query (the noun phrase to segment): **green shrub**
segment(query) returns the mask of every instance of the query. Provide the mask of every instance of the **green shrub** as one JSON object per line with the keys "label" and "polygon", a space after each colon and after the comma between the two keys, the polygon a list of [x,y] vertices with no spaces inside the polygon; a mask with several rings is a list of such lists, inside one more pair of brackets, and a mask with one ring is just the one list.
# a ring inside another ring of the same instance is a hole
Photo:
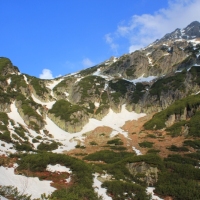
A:
{"label": "green shrub", "polygon": [[74,122],[74,123],[79,119],[74,119],[70,118],[73,113],[80,111],[84,111],[84,112],[86,111],[85,108],[78,105],[74,105],[69,102],[65,100],[62,99],[57,101],[56,102],[53,106],[52,109],[49,110],[49,113],[51,113],[55,115],[56,117],[60,117],[62,120]]}
{"label": "green shrub", "polygon": [[75,146],[75,148],[85,149],[86,147],[78,144],[78,145]]}
{"label": "green shrub", "polygon": [[172,137],[180,136],[181,135],[182,125],[183,127],[186,123],[186,121],[184,120],[179,122],[178,122],[167,128],[166,129],[167,133],[168,131],[169,133]]}
{"label": "green shrub", "polygon": [[42,97],[42,95],[43,97],[45,93],[48,93],[48,91],[44,83],[44,82],[39,79],[35,77],[28,77],[31,79],[30,83],[33,87],[34,88],[37,95]]}
{"label": "green shrub", "polygon": [[84,160],[97,161],[103,161],[107,163],[114,163],[119,161],[123,159],[134,155],[133,153],[127,152],[120,152],[118,153],[113,151],[107,150],[101,150],[103,151],[99,151],[92,154],[90,154],[85,157],[84,156]]}
{"label": "green shrub", "polygon": [[115,200],[128,199],[134,199],[149,200],[149,196],[146,194],[145,189],[145,188],[139,185],[131,183],[119,181],[106,181],[102,184],[102,188],[103,187],[107,188],[107,192],[113,196]]}
{"label": "green shrub", "polygon": [[152,147],[154,143],[152,142],[145,141],[140,143],[139,142],[139,146],[143,148],[152,148]]}
{"label": "green shrub", "polygon": [[166,93],[170,89],[175,91],[176,89],[183,90],[185,89],[184,83],[186,76],[186,71],[181,71],[183,72],[177,73],[173,76],[172,76],[166,78],[162,78],[158,80],[154,83],[150,89],[150,95],[156,95],[159,100],[160,97],[162,92]]}
{"label": "green shrub", "polygon": [[40,141],[34,138],[32,139],[32,143],[38,143]]}
{"label": "green shrub", "polygon": [[7,131],[3,133],[0,133],[0,140],[2,140],[8,143],[10,143],[12,141],[10,135],[10,133],[11,132]]}
{"label": "green shrub", "polygon": [[123,143],[120,138],[115,138],[117,139],[114,139],[107,141],[107,144],[110,144],[113,145],[111,144],[116,145],[123,145]]}
{"label": "green shrub", "polygon": [[[199,121],[200,117],[200,111],[198,111],[195,113],[196,114],[192,116],[188,124],[189,128],[189,135],[197,137],[200,137],[200,125]],[[199,103],[200,105],[200,102]]]}
{"label": "green shrub", "polygon": [[160,150],[154,149],[149,149],[147,152],[147,154],[152,154],[150,153],[155,154],[156,154],[160,152]]}
{"label": "green shrub", "polygon": [[30,144],[22,143],[24,144],[16,144],[16,150],[21,151],[33,151],[32,146],[31,148]]}
{"label": "green shrub", "polygon": [[174,145],[171,145],[171,146],[166,149],[169,149],[170,151],[183,152],[181,151],[185,152],[189,151],[189,149],[183,146],[184,147],[178,147]]}
{"label": "green shrub", "polygon": [[194,148],[195,149],[200,149],[200,140],[185,140],[183,144],[186,146],[189,146]]}
{"label": "green shrub", "polygon": [[169,155],[166,159],[165,157],[164,161],[168,161],[169,163],[169,161],[182,164],[190,164],[194,166],[198,166],[199,165],[198,160],[197,160],[190,158],[184,157],[178,154],[173,154],[175,155]]}
{"label": "green shrub", "polygon": [[126,147],[122,146],[110,146],[110,149],[120,151],[126,151],[128,149]]}
{"label": "green shrub", "polygon": [[53,141],[53,142],[49,144],[45,143],[43,143],[43,142],[38,145],[37,149],[41,151],[50,151],[54,150],[58,148],[58,143],[57,143]]}
{"label": "green shrub", "polygon": [[91,145],[93,146],[94,144],[94,146],[97,145],[98,145],[95,141],[91,141],[90,144]]}
{"label": "green shrub", "polygon": [[[189,96],[180,100],[178,100],[166,109],[160,112],[155,114],[152,119],[145,123],[144,125],[145,129],[151,130],[154,129],[161,129],[166,127],[165,123],[169,116],[173,114],[183,115],[184,111],[185,108],[190,109],[195,108],[200,105],[200,94],[197,95],[195,95]],[[191,119],[188,125],[189,125],[190,130],[189,131],[190,135],[193,135],[198,136],[199,134],[200,126],[198,122],[198,119],[200,115],[200,111],[199,111],[195,113],[195,114]],[[180,131],[180,126],[184,124],[186,122],[182,122],[173,126],[170,130],[170,128],[167,129],[173,132],[174,130],[174,134],[178,134],[179,132],[174,129],[179,127],[178,131],[179,129]]]}

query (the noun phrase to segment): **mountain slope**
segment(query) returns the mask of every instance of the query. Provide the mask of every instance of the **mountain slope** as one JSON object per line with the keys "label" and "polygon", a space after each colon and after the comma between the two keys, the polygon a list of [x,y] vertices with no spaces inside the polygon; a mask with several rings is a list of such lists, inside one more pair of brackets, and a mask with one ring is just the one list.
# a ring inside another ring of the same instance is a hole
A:
{"label": "mountain slope", "polygon": [[[51,188],[52,194],[45,199],[99,199],[98,194],[102,194],[106,199],[149,199],[146,190],[153,191],[152,186],[162,199],[169,195],[174,199],[190,199],[199,198],[199,157],[200,139],[198,121],[199,117],[200,65],[200,43],[199,36],[200,22],[193,22],[182,30],[178,29],[151,44],[145,48],[117,58],[113,57],[93,67],[71,74],[66,75],[52,80],[44,80],[25,74],[21,74],[18,68],[14,66],[8,58],[0,57],[0,160],[2,175],[6,167],[12,167],[12,171],[19,173],[28,176],[36,176],[46,181],[51,181]],[[58,164],[71,170],[60,176],[58,171],[51,174],[48,170],[48,165],[54,166]],[[16,190],[1,187],[0,194],[7,197]],[[36,196],[28,190],[22,191],[19,186],[19,196],[27,193],[33,197],[26,196],[27,199],[32,199]],[[164,181],[167,176],[176,177],[170,179],[171,187]],[[187,194],[183,193],[185,186],[192,192]],[[104,189],[100,188],[99,179],[103,184]],[[13,164],[17,162],[19,166]]]}

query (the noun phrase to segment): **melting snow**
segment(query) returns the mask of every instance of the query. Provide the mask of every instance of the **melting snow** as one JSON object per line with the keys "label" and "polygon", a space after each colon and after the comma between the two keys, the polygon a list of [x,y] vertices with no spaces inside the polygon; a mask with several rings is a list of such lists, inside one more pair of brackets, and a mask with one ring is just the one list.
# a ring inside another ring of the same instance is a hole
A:
{"label": "melting snow", "polygon": [[51,81],[51,83],[49,83],[45,86],[52,90],[53,88],[63,80],[65,79],[62,78],[60,79]]}
{"label": "melting snow", "polygon": [[73,172],[69,169],[71,168],[68,168],[59,164],[53,165],[49,165],[51,164],[47,165],[47,166],[46,170],[52,172],[65,172],[70,173]]}
{"label": "melting snow", "polygon": [[11,81],[11,78],[9,78],[8,80],[7,78],[7,82],[10,86]]}
{"label": "melting snow", "polygon": [[0,166],[0,185],[4,186],[8,186],[13,185],[11,186],[17,187],[18,191],[24,194],[32,195],[32,199],[35,198],[39,198],[43,193],[50,194],[56,189],[50,186],[51,181],[41,181],[37,178],[39,177],[27,177],[20,175],[15,175],[14,170],[14,168],[6,168],[2,166]]}
{"label": "melting snow", "polygon": [[141,151],[137,149],[134,147],[132,147],[133,151],[135,151],[136,155],[142,155]]}
{"label": "melting snow", "polygon": [[152,196],[152,200],[164,200],[155,195],[153,191],[155,188],[153,187],[147,187],[146,192],[147,190],[147,194],[151,194]]}
{"label": "melting snow", "polygon": [[152,67],[153,63],[152,65],[152,60],[149,56],[148,59],[149,63]]}
{"label": "melting snow", "polygon": [[97,76],[99,76],[107,80],[112,80],[110,79],[114,78],[108,75],[103,75],[99,73],[101,73],[99,69],[97,71],[92,74],[92,75]]}
{"label": "melting snow", "polygon": [[51,109],[53,105],[54,105],[56,101],[48,102],[43,102],[38,99],[32,94],[33,95],[31,95],[34,101],[39,104],[44,105],[49,109]]}
{"label": "melting snow", "polygon": [[11,104],[11,112],[9,113],[7,113],[10,119],[12,119],[22,125],[26,126],[26,124],[25,124],[23,119],[22,118],[19,114],[16,105],[15,107],[15,102]]}
{"label": "melting snow", "polygon": [[97,178],[99,174],[97,173],[95,173],[94,176],[93,182],[94,180],[93,187],[95,188],[95,192],[97,192],[99,196],[102,196],[103,198],[103,200],[111,200],[113,199],[106,194],[107,190],[106,189],[101,187],[101,183],[102,184]]}
{"label": "melting snow", "polygon": [[78,79],[74,82],[76,83],[80,81],[83,77],[79,77],[81,78],[76,78]]}
{"label": "melting snow", "polygon": [[135,83],[142,82],[150,82],[158,77],[154,76],[144,77],[144,73],[142,76],[136,79],[130,80],[124,79],[126,80],[135,84]]}
{"label": "melting snow", "polygon": [[27,78],[24,74],[23,76],[26,83],[27,85],[28,83]]}
{"label": "melting snow", "polygon": [[68,98],[69,94],[68,92],[64,92],[64,93]]}
{"label": "melting snow", "polygon": [[0,155],[8,155],[10,153],[15,153],[16,152],[13,148],[13,144],[10,144],[0,140]]}
{"label": "melting snow", "polygon": [[200,40],[199,40],[195,38],[195,39],[188,40],[188,42],[191,42],[193,44],[199,44],[200,42]]}
{"label": "melting snow", "polygon": [[100,103],[98,102],[96,102],[94,103],[95,107],[99,107]]}

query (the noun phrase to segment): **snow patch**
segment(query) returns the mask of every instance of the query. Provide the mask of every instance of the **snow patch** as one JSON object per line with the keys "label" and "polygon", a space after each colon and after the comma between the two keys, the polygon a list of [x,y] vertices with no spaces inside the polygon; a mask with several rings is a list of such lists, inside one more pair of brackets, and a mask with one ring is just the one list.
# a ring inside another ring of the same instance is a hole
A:
{"label": "snow patch", "polygon": [[95,107],[99,107],[100,103],[98,102],[96,102],[94,103]]}
{"label": "snow patch", "polygon": [[15,153],[16,151],[14,149],[13,144],[10,144],[0,140],[0,155],[9,155],[11,153]]}
{"label": "snow patch", "polygon": [[78,79],[74,82],[76,83],[80,81],[83,77],[79,77],[81,78],[76,78]]}
{"label": "snow patch", "polygon": [[152,66],[153,65],[152,60],[149,56],[148,58],[149,64]]}
{"label": "snow patch", "polygon": [[154,191],[155,187],[147,187],[146,192],[148,193],[146,194],[151,194],[152,195],[152,199],[150,200],[165,200],[161,198],[160,198],[154,194],[153,189]]}
{"label": "snow patch", "polygon": [[154,76],[144,77],[144,73],[143,75],[136,79],[131,80],[125,79],[123,80],[126,80],[135,84],[135,83],[142,82],[150,82],[158,77],[156,76]]}
{"label": "snow patch", "polygon": [[97,178],[99,174],[97,173],[95,173],[94,176],[93,182],[94,180],[93,186],[95,191],[98,195],[99,197],[102,196],[103,198],[103,200],[111,200],[113,199],[106,194],[107,190],[106,189],[101,187],[101,183],[102,184]]}
{"label": "snow patch", "polygon": [[65,79],[62,78],[60,79],[51,81],[51,83],[49,83],[45,86],[47,87],[52,90],[53,90],[53,88],[63,80]]}
{"label": "snow patch", "polygon": [[11,78],[9,78],[8,80],[7,78],[7,82],[10,86],[11,81]]}
{"label": "snow patch", "polygon": [[142,155],[141,151],[137,149],[133,146],[132,148],[134,152],[135,150],[136,155]]}
{"label": "snow patch", "polygon": [[17,187],[18,191],[23,194],[25,194],[32,195],[32,199],[35,198],[40,198],[41,194],[45,193],[48,195],[55,191],[56,189],[50,186],[51,181],[41,181],[37,178],[39,177],[27,177],[20,175],[16,175],[14,172],[14,168],[6,168],[2,166],[0,166],[0,185],[5,186],[12,186]]}
{"label": "snow patch", "polygon": [[68,168],[59,164],[53,165],[49,165],[51,164],[47,165],[47,166],[46,170],[52,172],[64,172],[71,173],[73,172],[69,169],[71,168]]}
{"label": "snow patch", "polygon": [[68,92],[64,92],[64,93],[68,98],[69,94]]}
{"label": "snow patch", "polygon": [[16,122],[22,125],[26,126],[26,123],[25,125],[24,121],[20,115],[19,115],[17,107],[16,108],[15,103],[14,101],[11,105],[11,112],[9,113],[7,113],[10,119],[12,119]]}
{"label": "snow patch", "polygon": [[46,108],[51,109],[53,105],[54,105],[56,101],[48,102],[43,102],[38,99],[32,94],[31,96],[35,102],[42,105],[48,107]]}
{"label": "snow patch", "polygon": [[24,74],[23,76],[26,83],[27,84],[29,84],[27,80],[27,78]]}

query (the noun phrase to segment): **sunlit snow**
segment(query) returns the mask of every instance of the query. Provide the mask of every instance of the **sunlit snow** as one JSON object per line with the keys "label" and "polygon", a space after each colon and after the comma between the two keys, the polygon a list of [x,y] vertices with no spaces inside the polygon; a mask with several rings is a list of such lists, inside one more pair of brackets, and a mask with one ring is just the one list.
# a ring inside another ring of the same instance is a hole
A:
{"label": "sunlit snow", "polygon": [[16,105],[15,107],[15,103],[14,101],[11,105],[11,112],[9,113],[7,113],[10,119],[12,119],[17,122],[25,126],[27,125],[25,124],[23,119],[22,118],[19,114]]}
{"label": "sunlit snow", "polygon": [[27,85],[28,83],[27,78],[24,74],[23,76],[26,83]]}
{"label": "sunlit snow", "polygon": [[137,78],[138,79],[128,80],[126,78],[126,80],[135,84],[135,83],[142,82],[150,82],[158,77],[154,76],[152,76],[144,77],[144,73],[143,75]]}
{"label": "sunlit snow", "polygon": [[135,150],[136,155],[142,155],[141,151],[137,149],[133,146],[132,148],[134,152]]}
{"label": "sunlit snow", "polygon": [[17,188],[20,193],[25,194],[32,195],[32,199],[35,198],[39,198],[43,193],[50,194],[54,191],[56,189],[50,186],[51,181],[41,181],[37,178],[39,177],[27,177],[20,175],[16,175],[14,172],[14,168],[6,168],[2,166],[0,166],[0,185],[5,186],[9,186],[11,185]]}
{"label": "sunlit snow", "polygon": [[93,182],[94,180],[93,186],[95,189],[95,193],[96,191],[98,195],[103,197],[103,200],[111,200],[113,199],[106,194],[107,190],[106,189],[101,187],[101,185],[102,183],[97,179],[98,175],[98,173],[95,173],[94,176]]}
{"label": "sunlit snow", "polygon": [[52,90],[53,88],[63,80],[65,79],[62,78],[57,80],[52,80],[51,83],[49,83],[45,86]]}
{"label": "sunlit snow", "polygon": [[32,95],[33,100],[37,103],[45,106],[49,109],[51,109],[53,105],[54,105],[56,101],[47,102],[43,102],[38,99],[32,94],[31,97]]}
{"label": "sunlit snow", "polygon": [[51,164],[47,165],[47,166],[46,170],[52,172],[64,172],[71,173],[73,172],[69,169],[71,168],[68,168],[59,164],[53,165],[49,165]]}
{"label": "sunlit snow", "polygon": [[17,151],[13,149],[13,144],[10,144],[0,140],[0,155],[7,155],[11,153],[15,153]]}
{"label": "sunlit snow", "polygon": [[153,190],[156,188],[153,187],[147,187],[146,192],[147,190],[147,194],[151,194],[152,195],[152,199],[150,200],[162,200],[164,199],[160,198],[154,194]]}
{"label": "sunlit snow", "polygon": [[9,84],[10,86],[11,80],[11,78],[7,79],[8,86]]}

